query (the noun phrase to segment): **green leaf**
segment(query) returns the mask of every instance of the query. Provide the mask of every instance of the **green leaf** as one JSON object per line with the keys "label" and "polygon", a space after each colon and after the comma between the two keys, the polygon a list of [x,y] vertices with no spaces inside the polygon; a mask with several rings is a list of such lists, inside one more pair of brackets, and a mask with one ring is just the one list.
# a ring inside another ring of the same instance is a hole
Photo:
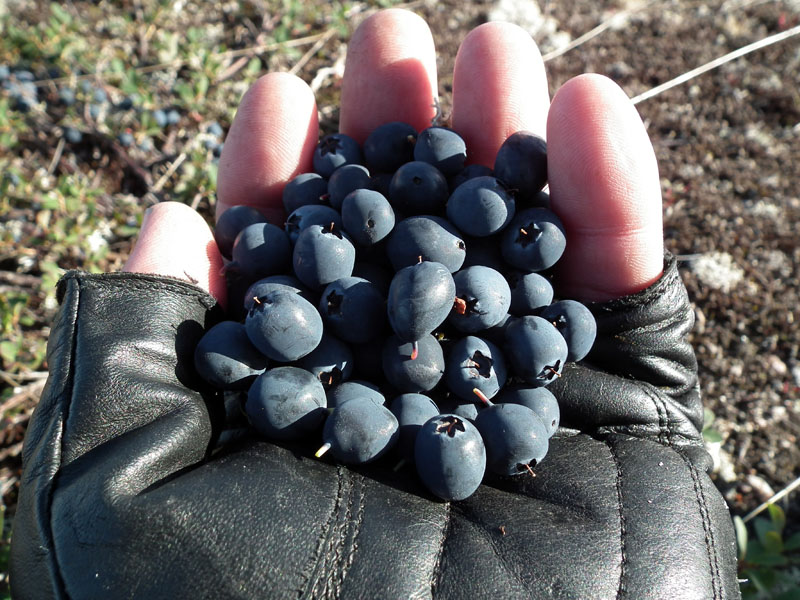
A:
{"label": "green leaf", "polygon": [[800,600],[800,589],[796,588],[795,589],[791,589],[778,595],[774,597],[774,600]]}
{"label": "green leaf", "polygon": [[261,60],[257,57],[253,57],[248,63],[245,69],[246,75],[254,76],[261,72],[262,66]]}
{"label": "green leaf", "polygon": [[738,549],[738,557],[740,561],[744,560],[747,554],[748,538],[748,534],[746,526],[743,520],[740,516],[737,515],[733,517],[733,521],[735,530]]}
{"label": "green leaf", "polygon": [[772,521],[765,518],[759,518],[754,521],[753,525],[756,532],[757,538],[762,545],[767,546],[765,539],[767,533],[776,531],[772,522]]}
{"label": "green leaf", "polygon": [[782,538],[779,532],[775,531],[767,531],[764,535],[764,539],[763,543],[766,551],[769,553],[778,555],[782,554],[784,548]]}
{"label": "green leaf", "polygon": [[786,517],[784,512],[779,505],[773,504],[769,504],[767,508],[772,522],[774,527],[777,532],[782,532],[785,526],[786,522]]}
{"label": "green leaf", "polygon": [[788,538],[784,543],[784,550],[788,552],[794,551],[800,549],[800,532],[797,532]]}
{"label": "green leaf", "polygon": [[716,429],[703,429],[703,436],[704,440],[708,443],[720,443],[724,440],[722,436]]}
{"label": "green leaf", "polygon": [[57,3],[50,3],[50,9],[53,17],[63,25],[67,25],[71,23],[72,19],[71,15],[62,7]]}
{"label": "green leaf", "polygon": [[21,339],[16,341],[6,341],[0,342],[0,356],[5,362],[10,363],[16,362],[17,357],[22,345]]}

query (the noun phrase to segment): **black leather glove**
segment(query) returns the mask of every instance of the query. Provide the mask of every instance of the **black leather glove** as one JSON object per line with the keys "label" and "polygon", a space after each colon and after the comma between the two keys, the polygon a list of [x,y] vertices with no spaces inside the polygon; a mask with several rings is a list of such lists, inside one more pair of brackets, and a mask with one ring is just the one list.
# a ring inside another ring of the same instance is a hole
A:
{"label": "black leather glove", "polygon": [[591,305],[600,329],[594,350],[583,363],[571,366],[552,387],[560,402],[563,423],[535,476],[489,479],[466,501],[447,503],[432,498],[409,471],[394,472],[382,465],[354,470],[312,458],[313,448],[284,447],[250,437],[222,445],[215,443],[226,419],[219,395],[207,392],[193,372],[191,352],[203,329],[222,317],[210,296],[181,281],[141,275],[68,273],[59,284],[60,311],[49,342],[50,379],[30,425],[24,447],[24,470],[12,544],[11,583],[14,598],[329,598],[358,599],[459,598],[612,598],[717,599],[739,597],[733,530],[726,505],[707,475],[710,464],[700,434],[702,415],[694,354],[686,339],[694,317],[673,259],[667,257],[664,276],[647,290],[619,300]]}

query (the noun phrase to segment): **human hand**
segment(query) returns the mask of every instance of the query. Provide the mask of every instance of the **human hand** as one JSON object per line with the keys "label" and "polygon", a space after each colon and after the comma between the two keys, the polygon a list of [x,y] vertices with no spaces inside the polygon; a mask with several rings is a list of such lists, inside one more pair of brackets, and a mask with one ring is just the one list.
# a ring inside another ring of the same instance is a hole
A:
{"label": "human hand", "polygon": [[[351,470],[315,461],[255,438],[206,456],[220,422],[218,409],[193,390],[186,362],[201,327],[214,318],[211,300],[193,286],[158,277],[122,276],[95,279],[76,275],[61,283],[62,313],[54,326],[50,350],[51,382],[26,439],[26,465],[14,539],[11,582],[20,598],[54,595],[54,589],[75,597],[440,597],[629,597],[736,598],[735,557],[727,510],[706,475],[694,356],[685,339],[692,315],[673,262],[664,260],[659,180],[654,154],[639,116],[620,89],[607,79],[587,74],[564,84],[550,103],[542,60],[531,38],[517,27],[492,22],[474,30],[461,45],[454,70],[452,127],[466,139],[472,161],[490,165],[503,139],[520,128],[547,135],[551,206],[565,224],[569,241],[555,280],[560,295],[593,302],[599,325],[598,344],[587,364],[572,366],[554,386],[565,426],[533,479],[496,482],[461,503],[434,502],[414,481],[375,469]],[[220,161],[217,214],[240,203],[280,217],[282,187],[293,175],[311,170],[311,154],[318,138],[316,108],[310,88],[289,74],[269,74],[258,81],[242,100]],[[426,24],[409,12],[391,10],[378,13],[362,23],[349,44],[339,129],[361,141],[380,123],[402,119],[420,130],[430,124],[437,87],[433,44]],[[151,207],[125,271],[192,280],[223,304],[226,300],[221,256],[203,219],[182,204],[164,203]]]}

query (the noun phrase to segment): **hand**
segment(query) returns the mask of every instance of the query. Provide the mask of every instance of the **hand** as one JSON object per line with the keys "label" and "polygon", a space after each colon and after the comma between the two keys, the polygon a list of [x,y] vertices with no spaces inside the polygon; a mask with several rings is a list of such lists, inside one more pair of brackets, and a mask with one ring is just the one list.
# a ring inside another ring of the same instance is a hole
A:
{"label": "hand", "polygon": [[[467,36],[457,56],[454,78],[452,126],[466,139],[472,160],[489,165],[506,135],[523,128],[547,135],[550,201],[568,229],[568,253],[560,260],[557,284],[561,295],[592,301],[599,324],[598,346],[585,364],[573,365],[553,387],[561,404],[563,426],[535,477],[491,482],[464,502],[434,502],[413,478],[371,467],[357,470],[332,466],[253,437],[207,456],[220,421],[217,404],[195,391],[186,364],[201,328],[216,317],[211,301],[199,288],[163,276],[192,280],[223,304],[226,300],[221,257],[202,218],[182,204],[164,203],[150,208],[124,274],[98,277],[72,273],[60,285],[61,312],[50,342],[51,379],[26,437],[25,467],[12,547],[12,589],[21,597],[132,597],[549,598],[737,598],[734,540],[727,509],[705,473],[708,463],[699,431],[702,421],[694,355],[686,340],[692,313],[673,261],[663,259],[659,181],[654,155],[641,121],[622,91],[607,79],[587,74],[563,85],[550,105],[542,60],[530,36],[514,26],[490,22]],[[225,145],[218,180],[218,214],[237,203],[280,214],[282,186],[294,175],[309,170],[319,131],[313,95],[304,83],[284,73],[262,77],[243,99]],[[412,13],[388,9],[365,20],[349,43],[339,129],[360,141],[382,121],[404,120],[421,129],[430,124],[437,87],[433,44],[427,26]]]}
{"label": "hand", "polygon": [[[660,186],[654,153],[641,120],[626,96],[611,80],[593,75],[578,77],[564,85],[550,102],[544,67],[537,47],[527,33],[513,25],[489,22],[473,31],[464,41],[456,59],[453,88],[452,127],[466,139],[470,160],[492,167],[496,152],[507,136],[518,130],[531,130],[548,139],[548,172],[552,206],[568,229],[568,251],[560,263],[559,283],[562,295],[587,300],[605,300],[642,290],[660,277],[663,262]],[[219,167],[217,215],[235,204],[253,205],[268,215],[280,215],[282,186],[297,173],[311,171],[311,155],[318,139],[317,111],[312,92],[301,80],[280,72],[263,76],[244,97],[227,138]],[[349,43],[341,103],[340,131],[362,141],[379,124],[396,119],[408,122],[420,130],[430,125],[438,90],[433,41],[426,24],[413,13],[389,9],[365,21]],[[218,271],[222,261],[213,247],[212,236],[200,219],[179,204],[163,203],[150,209],[137,245],[126,266],[126,271],[164,274],[185,278],[188,273],[217,298],[224,298],[224,282]]]}

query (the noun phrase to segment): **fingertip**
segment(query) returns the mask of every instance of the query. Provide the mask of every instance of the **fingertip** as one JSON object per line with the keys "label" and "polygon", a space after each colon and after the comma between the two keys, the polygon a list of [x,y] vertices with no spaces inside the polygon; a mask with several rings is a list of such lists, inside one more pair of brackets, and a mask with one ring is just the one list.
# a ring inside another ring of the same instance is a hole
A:
{"label": "fingertip", "polygon": [[260,77],[243,97],[224,145],[220,159],[217,189],[217,217],[228,208],[235,205],[248,205],[258,209],[273,222],[279,222],[283,217],[282,194],[285,184],[297,174],[312,170],[312,157],[318,136],[318,120],[316,102],[312,91],[302,79],[289,73],[275,72]]}
{"label": "fingertip", "polygon": [[498,149],[509,135],[520,130],[532,131],[544,137],[546,133],[546,121],[549,104],[549,92],[544,65],[538,46],[527,31],[511,23],[495,21],[482,24],[471,31],[463,41],[456,56],[453,84],[453,127],[465,140],[470,151],[469,162],[493,166]]}
{"label": "fingertip", "polygon": [[222,275],[223,259],[214,240],[212,231],[202,216],[190,207],[180,202],[162,202],[151,207],[145,214],[137,241],[123,268],[125,272],[142,273],[172,277],[193,283],[212,295],[224,307],[227,299],[226,282]]}
{"label": "fingertip", "polygon": [[657,280],[663,269],[663,233],[660,182],[655,154],[640,116],[624,91],[609,78],[595,74],[585,74],[572,79],[563,85],[554,96],[548,119],[548,171],[551,205],[564,224],[568,237],[567,251],[559,264],[560,289],[565,293],[588,300],[604,300],[640,291]]}
{"label": "fingertip", "polygon": [[363,21],[353,34],[348,46],[341,96],[340,131],[363,143],[371,131],[381,124],[392,121],[403,121],[413,126],[419,131],[429,126],[435,114],[434,104],[438,94],[435,45],[430,29],[423,18],[409,10],[393,8],[378,11]]}

